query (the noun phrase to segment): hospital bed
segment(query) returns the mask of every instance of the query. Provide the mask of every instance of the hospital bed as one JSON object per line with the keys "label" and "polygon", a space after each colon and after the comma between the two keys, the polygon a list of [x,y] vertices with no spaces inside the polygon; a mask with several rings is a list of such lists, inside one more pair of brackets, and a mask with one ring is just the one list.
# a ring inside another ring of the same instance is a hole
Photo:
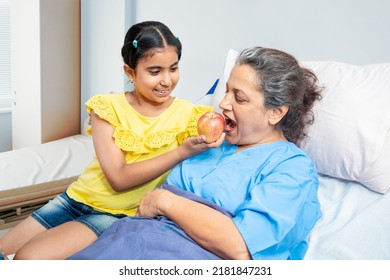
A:
{"label": "hospital bed", "polygon": [[[322,100],[316,103],[314,109],[315,123],[308,129],[308,138],[302,143],[302,147],[315,162],[319,173],[319,197],[321,205],[322,216],[309,236],[309,249],[304,259],[311,260],[318,259],[371,260],[390,259],[390,217],[390,195],[388,191],[390,185],[390,63],[385,63],[366,65],[354,65],[333,61],[303,61],[302,65],[311,69],[317,74],[320,83],[324,88]],[[80,134],[36,146],[0,153],[0,229],[9,228],[63,190],[74,181],[92,159],[94,153],[91,137],[86,134]],[[222,73],[212,89],[198,103],[217,106],[224,94],[225,84],[237,53],[235,50],[229,50]]]}

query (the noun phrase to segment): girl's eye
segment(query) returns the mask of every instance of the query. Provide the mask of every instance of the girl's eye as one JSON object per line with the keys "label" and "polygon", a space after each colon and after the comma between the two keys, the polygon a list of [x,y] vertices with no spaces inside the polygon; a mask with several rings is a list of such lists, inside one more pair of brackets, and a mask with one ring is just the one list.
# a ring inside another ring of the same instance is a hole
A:
{"label": "girl's eye", "polygon": [[158,75],[160,71],[150,71],[150,74],[153,75]]}

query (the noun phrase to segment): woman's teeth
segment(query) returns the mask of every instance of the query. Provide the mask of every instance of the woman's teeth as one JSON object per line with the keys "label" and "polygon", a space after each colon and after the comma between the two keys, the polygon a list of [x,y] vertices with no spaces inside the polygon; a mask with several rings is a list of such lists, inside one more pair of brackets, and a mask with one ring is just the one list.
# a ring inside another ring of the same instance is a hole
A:
{"label": "woman's teeth", "polygon": [[226,118],[225,123],[225,130],[228,132],[232,131],[237,125],[236,122],[233,121],[233,120]]}

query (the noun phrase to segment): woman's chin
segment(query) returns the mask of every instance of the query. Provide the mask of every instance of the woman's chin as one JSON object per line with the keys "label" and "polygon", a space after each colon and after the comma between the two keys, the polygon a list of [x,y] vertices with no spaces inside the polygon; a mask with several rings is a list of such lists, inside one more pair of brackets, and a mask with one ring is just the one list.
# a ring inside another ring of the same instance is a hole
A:
{"label": "woman's chin", "polygon": [[238,138],[237,140],[236,134],[232,133],[226,133],[225,140],[226,141],[231,144],[237,144],[238,142]]}

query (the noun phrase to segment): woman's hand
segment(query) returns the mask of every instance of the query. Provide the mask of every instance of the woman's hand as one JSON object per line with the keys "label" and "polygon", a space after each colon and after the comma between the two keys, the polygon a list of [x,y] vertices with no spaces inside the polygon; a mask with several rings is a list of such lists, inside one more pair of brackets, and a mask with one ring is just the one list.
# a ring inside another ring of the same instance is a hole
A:
{"label": "woman's hand", "polygon": [[167,190],[161,189],[156,189],[146,193],[141,200],[139,206],[137,210],[137,216],[141,216],[152,217],[152,218],[159,215],[164,215],[165,210],[170,208],[172,204],[174,194]]}
{"label": "woman's hand", "polygon": [[141,200],[140,205],[137,211],[137,216],[153,217],[161,215],[166,217],[173,221],[189,236],[202,247],[214,253],[224,259],[250,259],[251,257],[242,236],[231,219],[218,211],[204,204],[190,200],[164,189],[155,189],[145,194]]}

